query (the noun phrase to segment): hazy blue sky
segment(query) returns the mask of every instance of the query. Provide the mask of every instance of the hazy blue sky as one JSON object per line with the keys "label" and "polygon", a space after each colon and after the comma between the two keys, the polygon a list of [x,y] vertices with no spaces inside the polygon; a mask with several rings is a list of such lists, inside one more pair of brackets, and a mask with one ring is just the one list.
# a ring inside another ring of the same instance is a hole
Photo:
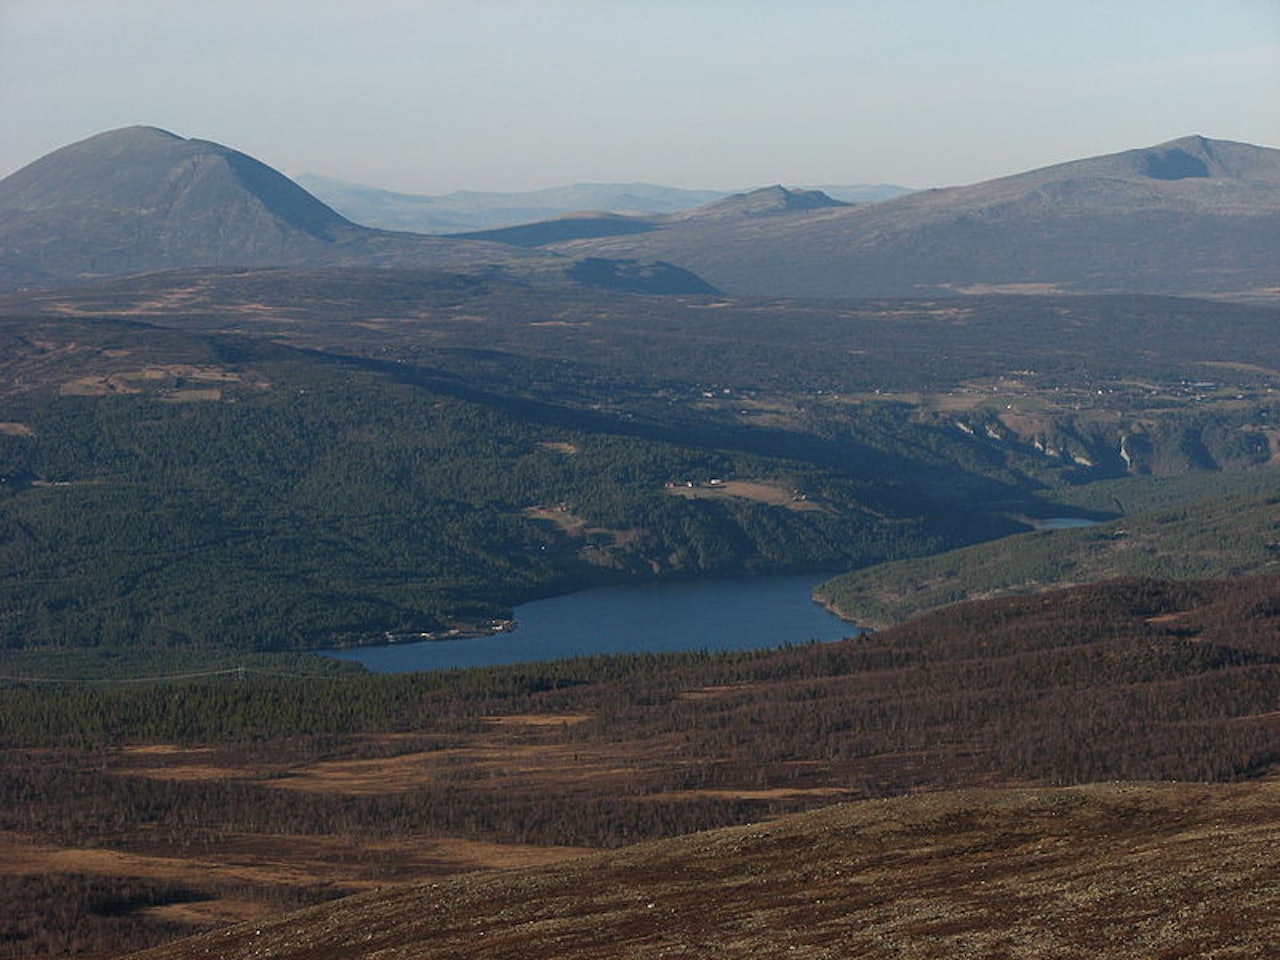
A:
{"label": "hazy blue sky", "polygon": [[918,187],[971,182],[1070,159],[1156,143],[1190,133],[1280,147],[1280,0],[575,0],[0,0],[0,176],[51,150],[103,130],[142,122],[235,147],[290,173],[315,172],[410,192],[528,189],[586,181],[639,181],[712,188],[890,181]]}

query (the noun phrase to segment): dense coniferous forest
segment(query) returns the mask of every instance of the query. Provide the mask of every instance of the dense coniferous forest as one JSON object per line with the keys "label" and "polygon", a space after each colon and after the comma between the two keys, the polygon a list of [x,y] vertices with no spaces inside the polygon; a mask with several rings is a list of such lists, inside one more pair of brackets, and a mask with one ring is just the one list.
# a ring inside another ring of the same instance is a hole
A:
{"label": "dense coniferous forest", "polygon": [[[948,518],[944,505],[903,484],[881,483],[797,460],[531,422],[485,404],[458,399],[347,364],[301,364],[270,357],[252,365],[249,385],[234,368],[218,374],[218,399],[183,397],[181,389],[51,397],[21,418],[23,430],[0,436],[4,569],[3,644],[12,647],[58,644],[289,648],[379,638],[385,631],[432,630],[444,622],[500,616],[518,599],[608,577],[833,568],[935,550],[1013,527],[1012,523]],[[784,494],[784,506],[734,498],[673,497],[670,486],[714,481],[760,481]],[[809,509],[790,508],[800,490]]]}
{"label": "dense coniferous forest", "polygon": [[[523,600],[599,580],[811,569],[835,572],[944,550],[1018,531],[1018,516],[1052,513],[1044,493],[1127,473],[1157,476],[1250,467],[1270,460],[1275,358],[1268,353],[1275,310],[1158,298],[978,298],[960,301],[817,303],[639,296],[417,271],[269,271],[158,274],[70,292],[11,296],[1,333],[6,351],[0,458],[0,643],[9,648],[77,645],[281,649],[370,641],[386,634],[482,624]],[[1103,329],[1113,348],[1095,349]]]}
{"label": "dense coniferous forest", "polygon": [[921,612],[975,596],[1037,592],[1052,584],[1089,582],[1120,576],[1167,578],[1219,577],[1280,570],[1280,479],[1272,469],[1228,474],[1191,474],[1171,479],[1132,478],[1063,492],[1073,506],[1109,509],[1120,518],[1094,525],[1026,533],[937,555],[888,563],[844,574],[820,586],[817,592],[825,603],[863,624],[899,623]]}

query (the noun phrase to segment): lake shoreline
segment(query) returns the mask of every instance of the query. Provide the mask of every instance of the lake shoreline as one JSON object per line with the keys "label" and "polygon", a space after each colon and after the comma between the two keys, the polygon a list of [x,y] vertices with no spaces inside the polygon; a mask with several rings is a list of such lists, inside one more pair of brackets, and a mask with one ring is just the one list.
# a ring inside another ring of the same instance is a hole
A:
{"label": "lake shoreline", "polygon": [[815,588],[831,576],[830,572],[811,572],[712,578],[688,578],[590,587],[516,606],[513,618],[496,619],[485,624],[460,624],[438,633],[403,633],[382,642],[316,651],[323,655],[353,661],[378,672],[401,672],[630,653],[770,648],[810,640],[838,640],[861,631],[858,626],[827,608],[816,596]]}

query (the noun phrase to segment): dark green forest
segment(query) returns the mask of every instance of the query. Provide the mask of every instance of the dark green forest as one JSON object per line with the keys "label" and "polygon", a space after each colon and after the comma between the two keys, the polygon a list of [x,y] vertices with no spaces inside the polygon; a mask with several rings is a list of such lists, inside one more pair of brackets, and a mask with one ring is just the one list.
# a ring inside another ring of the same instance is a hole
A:
{"label": "dark green forest", "polygon": [[[163,380],[137,392],[22,398],[21,431],[0,434],[0,642],[9,647],[127,644],[275,649],[365,641],[389,631],[417,631],[504,615],[519,600],[588,582],[622,577],[837,568],[933,551],[1014,528],[990,517],[949,517],[945,505],[898,481],[838,471],[824,464],[557,425],[474,400],[463,400],[350,363],[276,350],[219,388],[218,399],[185,400],[180,386]],[[687,499],[670,495],[666,485],[715,479],[761,480],[804,492],[819,509],[801,511],[738,499]],[[225,370],[247,368],[242,357]]]}
{"label": "dark green forest", "polygon": [[[1271,460],[1276,380],[1275,309],[1152,297],[1002,297],[917,301],[756,301],[707,296],[648,296],[421,271],[261,271],[170,272],[73,290],[7,296],[0,314],[0,647],[284,650],[376,641],[385,634],[483,626],[521,601],[597,582],[657,577],[847,570],[944,551],[1020,531],[1022,518],[1052,515],[1061,492],[1128,475],[1169,476],[1254,468]],[[750,495],[706,495],[710,482],[751,484]],[[1109,502],[1082,511],[1100,519],[1130,512]]]}
{"label": "dark green forest", "polygon": [[[1028,532],[935,555],[891,562],[847,573],[822,584],[817,591],[824,601],[859,623],[884,625],[902,622],[928,610],[976,596],[1037,592],[1052,584],[1092,582],[1122,576],[1187,579],[1273,572],[1280,569],[1280,475],[1272,468],[1232,473],[1192,473],[1174,478],[1132,478],[1061,490],[1061,498],[1074,508],[1092,510],[1101,520],[1094,526]],[[1119,518],[1104,523],[1106,507]]]}

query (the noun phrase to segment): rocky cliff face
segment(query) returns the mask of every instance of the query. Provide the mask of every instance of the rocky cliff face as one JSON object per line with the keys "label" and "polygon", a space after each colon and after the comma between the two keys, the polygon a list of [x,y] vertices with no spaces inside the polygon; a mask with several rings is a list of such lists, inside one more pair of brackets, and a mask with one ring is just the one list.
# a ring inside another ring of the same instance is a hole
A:
{"label": "rocky cliff face", "polygon": [[947,422],[952,428],[996,445],[1039,455],[1055,466],[1064,465],[1084,477],[1096,478],[1129,475],[1177,476],[1192,470],[1238,469],[1265,464],[1280,456],[1280,434],[1256,410],[1241,410],[1208,417],[1188,416],[1159,418],[1116,414],[1094,415],[1061,414],[1030,417],[989,414],[952,416]]}

